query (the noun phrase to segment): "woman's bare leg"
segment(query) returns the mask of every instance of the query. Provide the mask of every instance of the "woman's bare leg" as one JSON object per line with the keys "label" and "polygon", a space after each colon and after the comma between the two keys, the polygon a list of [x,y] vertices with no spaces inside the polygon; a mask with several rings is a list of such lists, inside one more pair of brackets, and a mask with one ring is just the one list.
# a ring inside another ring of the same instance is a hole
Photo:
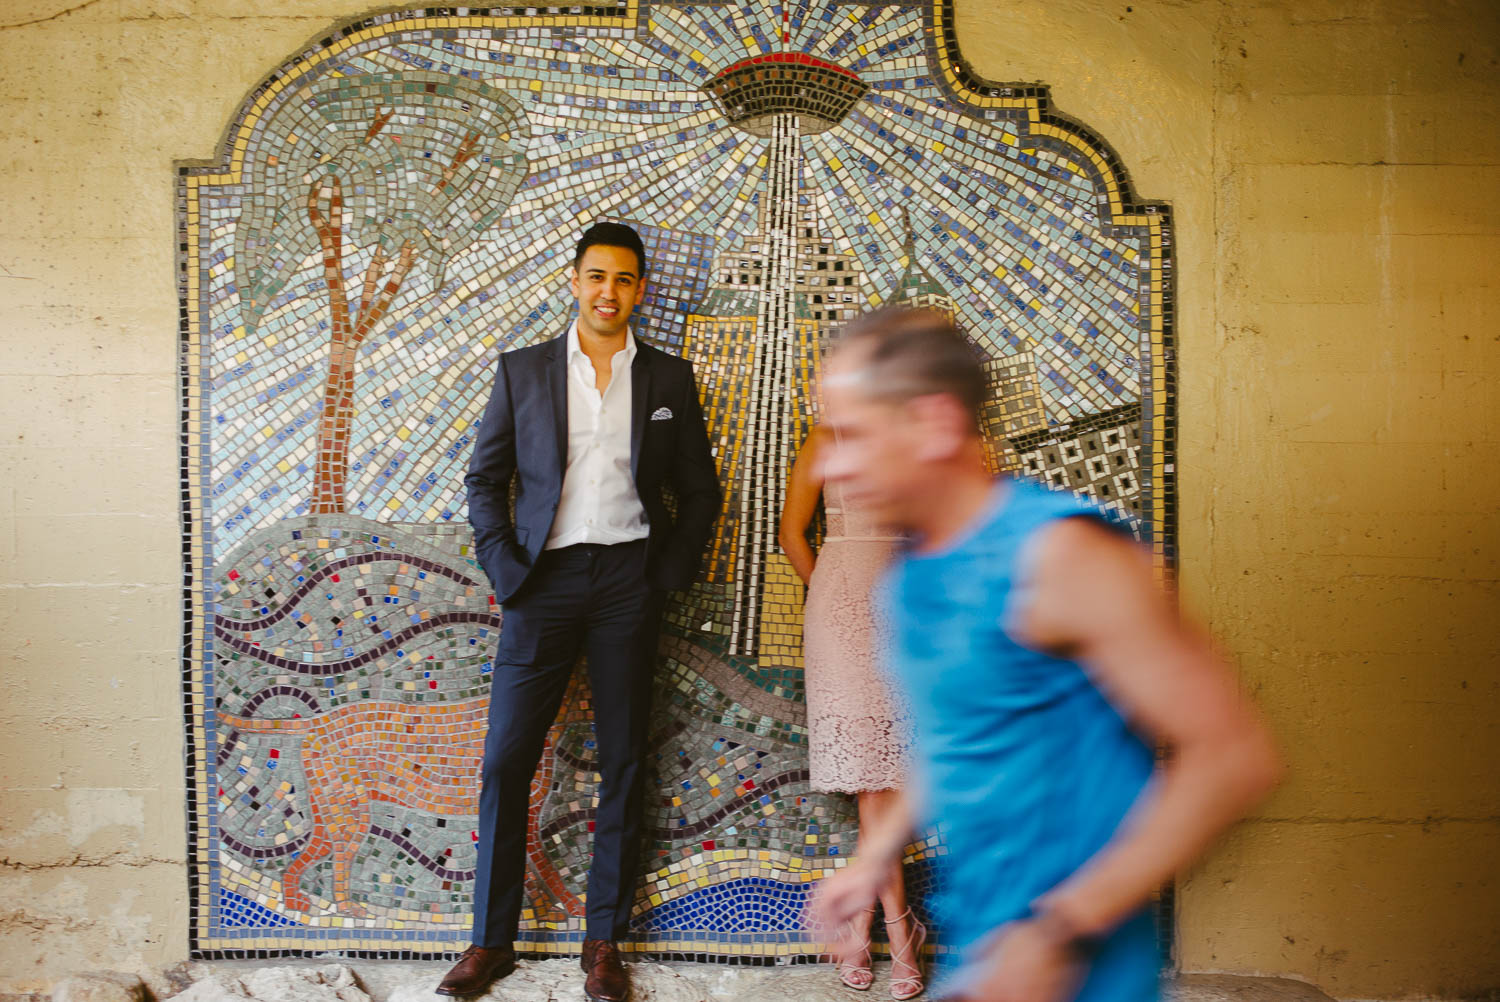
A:
{"label": "woman's bare leg", "polygon": [[[910,947],[913,930],[911,920],[906,917],[908,906],[901,865],[898,861],[893,866],[888,880],[879,897],[887,925],[892,957],[898,956]],[[857,796],[861,831],[873,825],[889,811],[896,802],[897,794],[895,790],[863,791]],[[901,971],[893,972],[897,977],[916,973],[903,967]]]}

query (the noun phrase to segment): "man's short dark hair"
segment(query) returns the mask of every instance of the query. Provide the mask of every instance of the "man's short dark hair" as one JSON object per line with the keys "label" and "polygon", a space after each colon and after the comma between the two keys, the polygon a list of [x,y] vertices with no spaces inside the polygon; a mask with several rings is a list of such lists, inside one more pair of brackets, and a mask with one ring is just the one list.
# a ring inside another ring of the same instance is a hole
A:
{"label": "man's short dark hair", "polygon": [[639,269],[638,279],[644,280],[646,273],[646,259],[644,246],[640,236],[633,228],[625,224],[610,222],[595,223],[585,232],[577,243],[573,264],[575,271],[588,248],[599,245],[624,248],[633,251],[637,258]]}
{"label": "man's short dark hair", "polygon": [[838,342],[838,350],[861,352],[857,366],[861,392],[876,398],[897,402],[933,394],[948,394],[959,400],[976,431],[982,427],[982,409],[988,397],[988,386],[979,352],[946,314],[928,309],[886,307],[858,317],[845,328]]}

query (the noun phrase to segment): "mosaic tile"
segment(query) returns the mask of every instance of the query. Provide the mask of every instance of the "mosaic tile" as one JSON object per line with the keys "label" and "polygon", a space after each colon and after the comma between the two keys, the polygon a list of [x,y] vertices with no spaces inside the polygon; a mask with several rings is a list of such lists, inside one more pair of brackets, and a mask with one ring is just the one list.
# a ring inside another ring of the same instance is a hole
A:
{"label": "mosaic tile", "polygon": [[[499,352],[561,334],[572,313],[566,275],[576,234],[596,219],[627,221],[643,233],[652,270],[636,333],[695,364],[725,497],[700,581],[668,609],[660,650],[645,844],[629,949],[682,959],[785,963],[816,958],[825,946],[801,916],[811,886],[848,860],[857,840],[852,801],[809,790],[801,650],[802,587],[775,542],[786,472],[816,417],[819,355],[841,323],[875,304],[901,302],[947,311],[986,353],[993,394],[984,414],[995,463],[1116,508],[1169,570],[1175,521],[1172,228],[1166,206],[1137,201],[1116,155],[1085,127],[1052,109],[1046,86],[984,82],[957,57],[950,3],[624,3],[582,7],[429,8],[385,13],[342,24],[263,80],[234,121],[220,162],[179,169],[185,707],[193,952],[200,956],[271,956],[332,950],[395,957],[450,955],[468,944],[478,781],[493,646],[504,619],[472,554],[462,481]],[[522,947],[536,953],[574,952],[580,940],[596,781],[590,691],[582,671],[571,682],[533,783]],[[942,876],[942,833],[931,832],[907,851],[908,884],[918,903]]]}

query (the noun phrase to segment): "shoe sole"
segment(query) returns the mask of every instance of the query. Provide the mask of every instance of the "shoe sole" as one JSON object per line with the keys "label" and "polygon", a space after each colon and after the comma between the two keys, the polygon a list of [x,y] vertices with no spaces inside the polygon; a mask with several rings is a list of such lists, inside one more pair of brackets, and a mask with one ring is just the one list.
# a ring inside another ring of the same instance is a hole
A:
{"label": "shoe sole", "polygon": [[513,962],[495,973],[488,982],[481,988],[466,992],[461,992],[449,989],[438,988],[434,989],[435,995],[454,998],[470,998],[482,995],[488,992],[495,982],[502,979],[515,971],[516,966]]}
{"label": "shoe sole", "polygon": [[594,994],[590,992],[585,987],[584,994],[588,1002],[628,1002],[629,997],[629,993],[625,996],[618,1000],[605,998]]}

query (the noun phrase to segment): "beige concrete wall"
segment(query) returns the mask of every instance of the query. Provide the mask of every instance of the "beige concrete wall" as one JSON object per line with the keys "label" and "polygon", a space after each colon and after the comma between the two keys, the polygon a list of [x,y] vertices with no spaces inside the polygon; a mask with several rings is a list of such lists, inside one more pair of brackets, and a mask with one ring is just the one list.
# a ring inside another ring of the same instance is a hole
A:
{"label": "beige concrete wall", "polygon": [[[1444,3],[1271,0],[1261,3],[959,0],[959,39],[978,70],[990,78],[1049,81],[1058,107],[1096,128],[1119,151],[1144,195],[1174,202],[1179,236],[1184,594],[1239,658],[1283,739],[1294,773],[1284,789],[1181,885],[1180,958],[1185,969],[1278,973],[1313,980],[1338,997],[1468,996],[1500,986],[1497,659],[1496,380],[1500,374],[1500,17],[1489,0]],[[177,647],[180,585],[177,543],[173,159],[207,158],[248,87],[330,22],[361,10],[323,0],[6,0],[0,21],[0,621],[7,692],[0,713],[0,992],[34,990],[68,970],[164,966],[187,955]]]}
{"label": "beige concrete wall", "polygon": [[1179,237],[1182,527],[1182,582],[1186,605],[1208,619],[1272,719],[1292,768],[1285,787],[1180,885],[1178,958],[1184,970],[1278,973],[1311,980],[1338,998],[1487,997],[1500,985],[1500,659],[1494,624],[1500,617],[1500,470],[1492,461],[1500,429],[1500,8],[1491,3],[1281,1],[1231,4],[1070,2],[960,5],[959,35],[976,68],[989,77],[1049,80],[1058,108],[1087,122],[1116,147],[1144,195],[1173,201]]}
{"label": "beige concrete wall", "polygon": [[[186,959],[188,927],[179,657],[181,582],[177,503],[173,158],[211,157],[220,135],[247,89],[338,13],[334,5],[144,0],[5,0],[1,12],[0,51],[0,510],[0,637],[4,637],[5,695],[0,707],[0,992],[41,989],[55,976],[82,969],[151,967]],[[268,16],[240,17],[250,5],[271,12]]]}

